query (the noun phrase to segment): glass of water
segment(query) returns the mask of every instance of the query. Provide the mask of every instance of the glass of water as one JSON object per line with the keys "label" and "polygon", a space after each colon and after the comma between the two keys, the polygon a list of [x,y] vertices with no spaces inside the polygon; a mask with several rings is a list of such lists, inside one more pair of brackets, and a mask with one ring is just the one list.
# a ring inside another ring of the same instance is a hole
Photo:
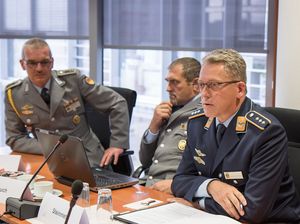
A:
{"label": "glass of water", "polygon": [[103,188],[98,190],[97,212],[97,221],[99,221],[99,223],[111,223],[113,219],[113,213],[112,198],[112,194],[111,189],[107,189]]}
{"label": "glass of water", "polygon": [[84,182],[83,184],[83,188],[81,193],[78,199],[78,205],[85,208],[86,209],[88,209],[90,206],[90,192],[89,183]]}

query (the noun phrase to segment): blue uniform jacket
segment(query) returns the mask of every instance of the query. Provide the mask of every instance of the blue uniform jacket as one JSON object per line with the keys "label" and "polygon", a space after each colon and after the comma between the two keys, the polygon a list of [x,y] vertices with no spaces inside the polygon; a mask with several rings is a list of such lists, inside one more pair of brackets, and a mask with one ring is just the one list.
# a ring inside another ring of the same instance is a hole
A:
{"label": "blue uniform jacket", "polygon": [[[209,119],[202,113],[198,113],[189,120],[188,127],[187,146],[182,159],[172,183],[172,190],[175,196],[184,198],[190,201],[195,201],[200,199],[194,197],[195,193],[201,184],[206,180],[212,178],[216,178],[237,188],[245,197],[247,201],[247,206],[245,206],[245,214],[240,221],[254,223],[259,223],[267,221],[271,222],[278,221],[285,222],[300,221],[300,202],[291,176],[289,172],[287,152],[287,137],[284,129],[277,119],[247,98],[246,98],[241,107],[228,126],[220,144],[219,148],[217,148],[215,135],[216,131],[215,119]],[[205,208],[207,212],[218,214],[228,215],[222,207],[211,198],[205,198]]]}

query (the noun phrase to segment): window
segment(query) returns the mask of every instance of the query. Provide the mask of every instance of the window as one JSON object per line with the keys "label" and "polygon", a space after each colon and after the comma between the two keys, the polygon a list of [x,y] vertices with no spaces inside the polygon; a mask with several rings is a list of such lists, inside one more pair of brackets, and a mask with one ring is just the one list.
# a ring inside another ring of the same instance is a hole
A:
{"label": "window", "polygon": [[[4,99],[4,89],[7,84],[17,79],[23,78],[26,74],[22,69],[19,63],[21,55],[21,49],[25,40],[32,36],[38,36],[46,39],[52,50],[54,58],[54,69],[79,68],[84,74],[89,74],[89,52],[88,29],[88,10],[89,2],[84,0],[50,0],[46,1],[40,0],[24,0],[20,1],[14,0],[4,0],[0,2],[0,86],[0,99],[2,103]],[[4,108],[2,105],[0,108],[0,146],[5,145]]]}
{"label": "window", "polygon": [[[275,37],[276,11],[277,0],[139,0],[47,0],[1,0],[0,5],[0,78],[1,88],[0,97],[3,98],[3,89],[6,83],[25,75],[19,65],[20,50],[24,40],[32,36],[38,36],[47,39],[53,51],[55,69],[63,69],[71,67],[79,68],[83,73],[88,74],[90,69],[96,67],[93,62],[103,64],[103,77],[98,77],[105,85],[120,86],[134,89],[138,92],[137,102],[133,115],[131,126],[131,148],[136,150],[135,156],[137,161],[139,143],[142,133],[148,126],[153,113],[153,109],[160,101],[168,99],[164,78],[167,72],[168,65],[176,58],[186,56],[194,57],[200,60],[209,51],[216,48],[234,48],[241,52],[247,62],[248,96],[261,105],[266,105],[272,94],[271,83],[273,75],[270,66],[276,62],[272,56],[275,51],[274,41]],[[94,61],[89,58],[90,51],[98,47],[90,45],[95,39],[103,45],[97,51],[103,50],[103,60]],[[99,9],[100,23],[90,21],[89,8],[93,4],[100,4],[92,10]],[[102,28],[97,34],[89,36],[92,32],[88,29],[92,22]],[[4,130],[2,114],[0,110],[0,130]],[[4,136],[0,134],[0,146],[4,144]]]}
{"label": "window", "polygon": [[143,1],[139,0],[104,0],[104,50],[103,57],[104,83],[108,85],[115,85],[135,89],[138,94],[137,103],[133,113],[131,128],[131,148],[136,150],[135,156],[137,156],[141,137],[143,133],[148,126],[152,117],[154,107],[163,100],[168,100],[164,79],[167,72],[167,68],[171,61],[179,57],[190,56],[201,60],[208,51],[217,48],[233,48],[241,52],[247,64],[248,91],[247,95],[257,103],[264,106],[266,102],[267,58],[269,53],[268,34],[269,25],[268,18],[269,13],[276,14],[268,7],[275,2],[266,0],[163,0]]}

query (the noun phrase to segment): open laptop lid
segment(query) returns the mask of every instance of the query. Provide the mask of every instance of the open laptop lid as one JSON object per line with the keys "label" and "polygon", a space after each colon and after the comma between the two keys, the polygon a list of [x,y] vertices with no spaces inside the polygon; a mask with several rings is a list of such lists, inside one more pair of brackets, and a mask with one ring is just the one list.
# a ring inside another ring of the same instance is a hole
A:
{"label": "open laptop lid", "polygon": [[[68,136],[68,140],[57,149],[57,150],[48,161],[47,163],[50,170],[52,172],[56,179],[68,185],[72,184],[72,181],[78,179],[82,180],[84,182],[88,182],[91,187],[95,187],[96,185],[90,166],[83,144],[82,139],[72,136]],[[39,144],[40,143],[44,156],[47,157],[50,153],[55,145],[58,141],[61,135],[55,132],[47,130],[41,129],[36,129],[36,133]]]}

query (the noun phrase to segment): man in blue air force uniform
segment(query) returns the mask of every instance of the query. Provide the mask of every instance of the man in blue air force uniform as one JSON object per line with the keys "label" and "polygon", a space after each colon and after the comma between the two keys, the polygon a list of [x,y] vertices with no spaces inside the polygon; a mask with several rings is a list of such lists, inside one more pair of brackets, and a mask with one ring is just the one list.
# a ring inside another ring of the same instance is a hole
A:
{"label": "man in blue air force uniform", "polygon": [[300,222],[300,202],[291,176],[288,169],[287,148],[287,137],[283,127],[276,118],[265,111],[246,97],[246,65],[243,59],[236,51],[228,49],[220,49],[210,53],[204,58],[199,77],[199,87],[201,95],[203,110],[197,111],[190,118],[188,125],[188,132],[187,147],[172,183],[172,190],[175,196],[183,198],[191,202],[199,208],[211,213],[227,215],[243,222],[253,223],[270,222]]}
{"label": "man in blue air force uniform", "polygon": [[[22,80],[17,81],[7,86],[6,90],[5,107],[6,120],[5,121],[7,138],[6,143],[15,151],[38,154],[42,153],[41,147],[34,136],[35,128],[47,129],[61,133],[76,136],[82,139],[84,144],[89,161],[91,166],[101,165],[101,166],[109,164],[113,160],[116,164],[120,154],[129,146],[129,118],[127,106],[125,99],[115,92],[108,88],[100,85],[96,85],[92,79],[80,74],[79,70],[73,69],[57,71],[52,69],[54,60],[48,45],[44,40],[38,38],[34,38],[27,41],[23,46],[22,57],[20,61],[22,68],[27,71],[28,77]],[[86,101],[97,110],[110,114],[111,132],[110,146],[105,152],[103,147],[96,136],[90,128],[86,118],[84,105]],[[43,93],[46,97],[42,98]]]}

